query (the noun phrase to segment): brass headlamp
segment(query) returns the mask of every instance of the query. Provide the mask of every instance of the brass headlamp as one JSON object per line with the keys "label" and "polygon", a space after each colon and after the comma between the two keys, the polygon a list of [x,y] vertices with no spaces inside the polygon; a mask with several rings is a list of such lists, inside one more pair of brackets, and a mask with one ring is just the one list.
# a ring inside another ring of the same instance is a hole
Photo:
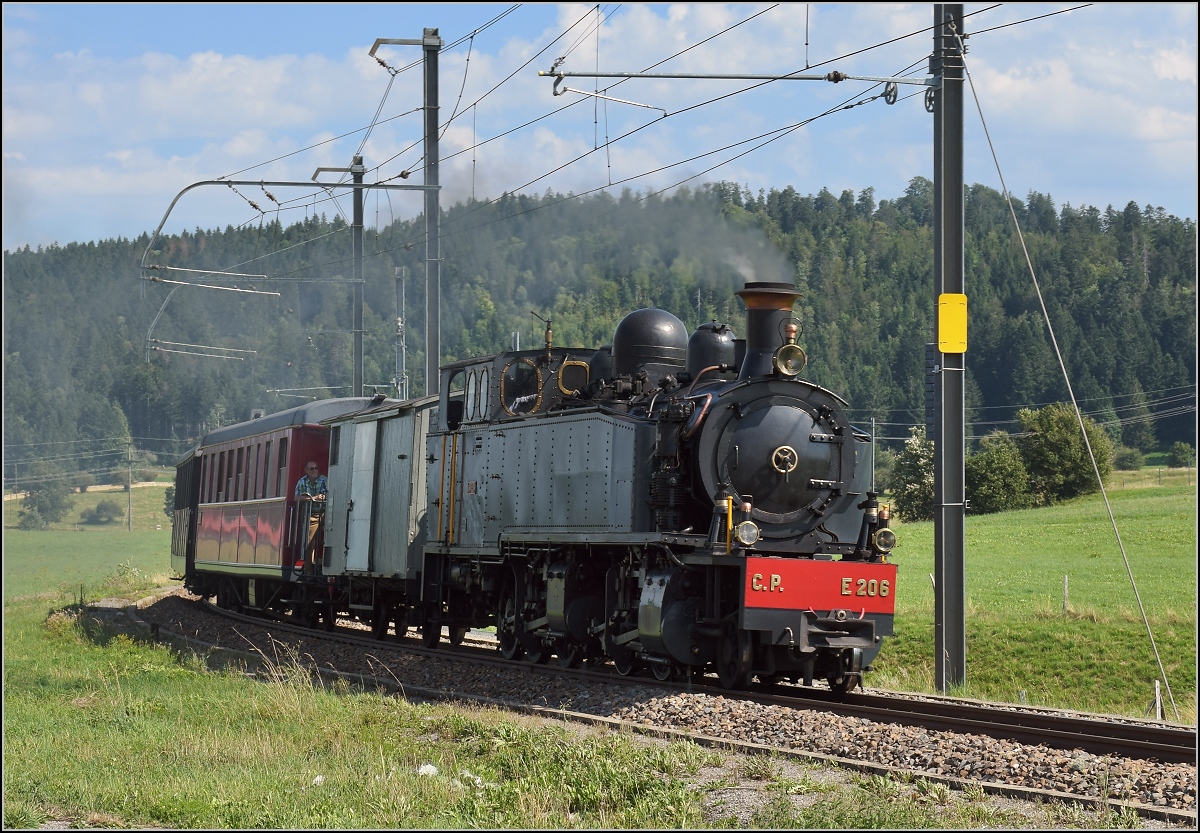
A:
{"label": "brass headlamp", "polygon": [[779,374],[788,377],[793,377],[797,375],[806,367],[807,357],[803,349],[795,343],[798,332],[798,326],[790,320],[785,327],[785,342],[775,353],[773,357],[774,367]]}

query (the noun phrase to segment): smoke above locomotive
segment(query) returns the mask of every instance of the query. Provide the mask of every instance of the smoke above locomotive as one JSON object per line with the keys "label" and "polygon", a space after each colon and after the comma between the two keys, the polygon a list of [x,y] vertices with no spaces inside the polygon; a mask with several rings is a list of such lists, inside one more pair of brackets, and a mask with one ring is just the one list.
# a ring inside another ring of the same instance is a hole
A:
{"label": "smoke above locomotive", "polygon": [[[841,693],[854,688],[892,630],[896,567],[887,560],[895,539],[871,482],[871,436],[849,424],[843,399],[800,376],[806,364],[793,307],[801,293],[789,282],[748,281],[737,294],[745,304],[744,339],[730,325],[713,321],[689,334],[680,319],[662,309],[638,309],[621,319],[609,344],[586,349],[555,347],[548,323],[544,346],[445,364],[438,396],[353,409],[321,422],[328,435],[329,504],[324,510],[322,559],[312,572],[294,570],[291,553],[280,552],[282,588],[215,559],[196,559],[188,583],[200,593],[225,587],[225,598],[252,609],[258,599],[288,599],[332,617],[368,612],[378,636],[416,624],[431,648],[446,627],[453,643],[470,627],[495,626],[501,655],[513,660],[613,663],[622,675],[648,668],[657,678],[714,673],[728,689],[787,678],[810,686],[819,678]],[[199,457],[232,449],[198,449]]]}

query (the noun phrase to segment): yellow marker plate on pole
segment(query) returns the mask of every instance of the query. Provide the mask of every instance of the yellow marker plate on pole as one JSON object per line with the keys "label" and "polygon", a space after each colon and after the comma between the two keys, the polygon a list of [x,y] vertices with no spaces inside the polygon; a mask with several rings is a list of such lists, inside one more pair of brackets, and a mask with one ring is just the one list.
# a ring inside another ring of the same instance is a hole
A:
{"label": "yellow marker plate on pole", "polygon": [[943,353],[965,353],[967,348],[967,298],[966,294],[944,293],[938,297],[938,350]]}

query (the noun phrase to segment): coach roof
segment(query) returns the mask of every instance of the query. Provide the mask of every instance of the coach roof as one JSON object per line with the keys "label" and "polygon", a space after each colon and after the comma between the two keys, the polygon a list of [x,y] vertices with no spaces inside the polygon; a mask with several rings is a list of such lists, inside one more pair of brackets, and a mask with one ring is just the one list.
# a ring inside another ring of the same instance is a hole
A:
{"label": "coach roof", "polygon": [[[204,447],[240,439],[291,426],[313,424],[363,410],[373,405],[377,406],[386,401],[380,397],[348,397],[313,401],[293,408],[217,429],[205,435],[200,445]],[[399,400],[391,400],[395,404],[399,404]]]}

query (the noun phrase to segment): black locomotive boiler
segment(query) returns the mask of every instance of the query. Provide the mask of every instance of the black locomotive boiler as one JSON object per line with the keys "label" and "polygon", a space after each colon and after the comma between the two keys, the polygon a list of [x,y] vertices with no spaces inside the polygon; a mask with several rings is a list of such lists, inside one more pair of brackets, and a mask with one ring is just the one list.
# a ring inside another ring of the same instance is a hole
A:
{"label": "black locomotive boiler", "polygon": [[[800,376],[805,364],[792,311],[799,294],[791,284],[750,282],[738,294],[746,306],[745,340],[720,323],[704,325],[689,336],[678,318],[658,308],[633,311],[618,324],[611,345],[588,351],[553,347],[549,327],[544,348],[458,361],[442,367],[440,396],[345,409],[319,423],[329,434],[329,493],[321,561],[310,575],[282,562],[275,594],[220,573],[228,604],[294,610],[331,623],[336,615],[369,618],[379,635],[420,626],[426,645],[437,645],[444,626],[454,643],[471,627],[495,626],[502,655],[537,662],[612,661],[623,675],[647,667],[657,678],[713,671],[728,689],[781,678],[851,690],[892,631],[897,568],[887,560],[896,539],[871,484],[872,437],[849,424],[843,399]],[[187,564],[189,586],[213,593],[213,561]]]}

